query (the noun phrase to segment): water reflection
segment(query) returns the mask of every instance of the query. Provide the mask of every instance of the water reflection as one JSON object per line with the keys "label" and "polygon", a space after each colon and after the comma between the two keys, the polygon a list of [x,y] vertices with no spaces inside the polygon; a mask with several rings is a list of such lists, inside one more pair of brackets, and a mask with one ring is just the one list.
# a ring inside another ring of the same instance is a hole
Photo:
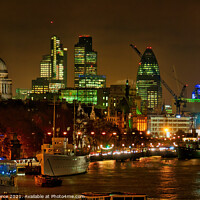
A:
{"label": "water reflection", "polygon": [[74,176],[62,177],[63,181],[62,186],[54,188],[44,188],[35,186],[33,176],[18,176],[16,180],[16,187],[9,188],[10,192],[16,192],[28,194],[80,194],[84,192],[120,192],[130,192],[147,194],[152,199],[199,199],[200,194],[199,190],[200,176],[200,159],[184,161],[180,161],[176,159],[162,159],[159,157],[152,157],[148,158],[143,158],[138,161],[128,161],[124,162],[110,161],[102,161],[90,163],[89,169],[88,173]]}

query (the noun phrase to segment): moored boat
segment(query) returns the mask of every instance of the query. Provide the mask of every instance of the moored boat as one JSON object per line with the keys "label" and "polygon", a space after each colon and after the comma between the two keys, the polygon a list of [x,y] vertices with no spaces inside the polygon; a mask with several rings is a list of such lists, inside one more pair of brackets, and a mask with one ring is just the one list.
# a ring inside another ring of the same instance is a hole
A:
{"label": "moored boat", "polygon": [[39,152],[36,156],[41,165],[41,174],[45,175],[54,176],[62,176],[78,174],[87,172],[88,167],[89,163],[89,160],[87,155],[79,156],[75,155],[73,149],[72,145],[68,145],[67,142],[66,138],[52,138],[52,145],[48,144],[46,144],[42,145],[42,149],[40,154]]}
{"label": "moored boat", "polygon": [[62,180],[56,177],[53,177],[45,175],[37,175],[34,177],[35,181],[35,185],[36,185],[44,187],[51,187],[60,186],[62,184]]}
{"label": "moored boat", "polygon": [[[76,154],[76,150],[75,143],[76,145],[75,136],[75,129],[74,127],[73,136],[73,144],[69,144],[67,138],[65,137],[55,137],[55,98],[54,101],[54,106],[53,127],[53,131],[52,144],[43,144],[41,147],[41,152],[36,155],[38,161],[40,162],[41,166],[41,174],[43,175],[56,176],[60,176],[73,175],[87,172],[87,171],[89,164],[89,156],[87,155],[78,155]],[[74,117],[74,124],[75,122],[75,116]],[[75,110],[74,113],[75,114]]]}

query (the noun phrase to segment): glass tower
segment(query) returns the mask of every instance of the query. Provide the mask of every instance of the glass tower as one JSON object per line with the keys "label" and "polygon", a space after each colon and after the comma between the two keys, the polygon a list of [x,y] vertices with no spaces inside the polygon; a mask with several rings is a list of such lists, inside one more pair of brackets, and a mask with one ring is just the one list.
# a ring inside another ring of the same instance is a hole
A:
{"label": "glass tower", "polygon": [[162,91],[160,75],[159,67],[155,56],[151,48],[152,47],[147,47],[147,48],[142,56],[137,75],[136,89],[138,94],[141,98],[142,99],[143,109],[146,103],[149,112],[157,112],[161,110],[162,96]]}
{"label": "glass tower", "polygon": [[56,36],[52,36],[51,39],[51,50],[50,54],[51,58],[51,79],[54,80],[60,80],[65,86],[66,88],[67,84],[67,48],[63,48],[63,46],[60,42],[60,39]]}
{"label": "glass tower", "polygon": [[40,77],[50,79],[51,77],[51,72],[52,74],[51,67],[51,59],[50,55],[44,55],[42,61],[40,63]]}
{"label": "glass tower", "polygon": [[44,55],[42,60],[40,63],[40,78],[36,78],[38,79],[32,81],[32,89],[33,93],[40,94],[47,93],[55,93],[59,91],[57,90],[67,87],[67,48],[63,48],[62,43],[61,45],[60,40],[57,36],[53,36],[51,37],[50,48],[50,54],[46,55]]}
{"label": "glass tower", "polygon": [[97,52],[93,51],[92,48],[92,37],[87,35],[82,35],[84,36],[79,36],[79,42],[75,45],[74,54],[74,62],[75,66],[74,71],[74,85],[76,88],[79,87],[79,76],[82,75],[97,75]]}

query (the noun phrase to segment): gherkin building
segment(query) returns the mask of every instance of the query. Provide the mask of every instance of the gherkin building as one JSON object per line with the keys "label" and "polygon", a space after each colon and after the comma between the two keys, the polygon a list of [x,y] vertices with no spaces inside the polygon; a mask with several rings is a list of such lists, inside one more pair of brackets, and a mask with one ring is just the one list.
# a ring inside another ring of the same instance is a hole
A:
{"label": "gherkin building", "polygon": [[137,94],[141,97],[142,103],[142,105],[143,109],[146,104],[146,106],[148,111],[150,112],[157,113],[161,110],[162,96],[162,91],[160,73],[158,64],[155,56],[151,48],[152,47],[147,47],[147,48],[141,58],[137,74],[137,79],[136,86]]}

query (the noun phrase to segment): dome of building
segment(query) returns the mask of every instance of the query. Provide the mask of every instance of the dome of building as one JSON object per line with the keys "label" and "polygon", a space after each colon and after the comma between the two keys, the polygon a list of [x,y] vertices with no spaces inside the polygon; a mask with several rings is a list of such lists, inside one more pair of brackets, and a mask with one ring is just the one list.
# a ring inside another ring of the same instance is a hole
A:
{"label": "dome of building", "polygon": [[5,63],[0,57],[0,73],[7,73],[7,68]]}

